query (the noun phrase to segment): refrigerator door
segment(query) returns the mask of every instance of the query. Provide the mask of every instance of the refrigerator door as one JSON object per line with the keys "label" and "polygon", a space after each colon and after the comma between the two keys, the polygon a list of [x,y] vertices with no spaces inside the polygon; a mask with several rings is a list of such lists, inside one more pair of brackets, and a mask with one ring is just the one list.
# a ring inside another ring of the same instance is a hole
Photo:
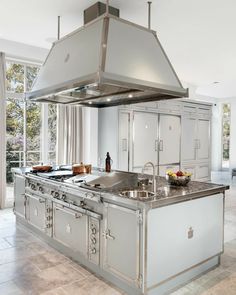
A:
{"label": "refrigerator door", "polygon": [[155,165],[157,164],[158,148],[158,115],[153,113],[139,112],[134,112],[133,123],[133,169],[141,167],[146,163],[150,161]]}
{"label": "refrigerator door", "polygon": [[169,115],[160,115],[159,124],[159,165],[174,164],[175,162],[175,164],[180,162],[180,146],[181,124],[181,120],[179,116]]}

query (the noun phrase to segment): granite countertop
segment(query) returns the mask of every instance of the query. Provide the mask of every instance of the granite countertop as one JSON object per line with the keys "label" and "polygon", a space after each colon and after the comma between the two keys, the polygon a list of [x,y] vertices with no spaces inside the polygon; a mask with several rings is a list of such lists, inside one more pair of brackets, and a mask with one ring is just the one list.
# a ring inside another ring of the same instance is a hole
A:
{"label": "granite countertop", "polygon": [[[153,208],[164,206],[185,201],[199,198],[219,193],[224,193],[225,190],[229,189],[229,186],[226,185],[209,183],[196,181],[191,181],[185,186],[176,186],[170,185],[167,181],[165,177],[157,176],[157,191],[154,197],[145,200],[141,200],[129,199],[130,198],[120,196],[120,189],[102,189],[88,188],[93,191],[103,193],[106,200],[113,200],[113,201],[129,205],[139,204]],[[23,174],[27,174],[32,169],[23,167],[21,168],[13,168],[12,171],[14,173]],[[61,186],[65,186],[73,187],[73,189],[84,189],[84,187],[58,182],[54,180],[50,180],[50,182],[56,183]],[[128,186],[127,188],[123,188],[122,190],[126,190],[137,189],[137,187]],[[145,188],[151,191],[151,185]],[[148,175],[144,176],[152,179],[152,176]],[[42,179],[44,178],[36,175],[36,176]],[[138,175],[139,177],[142,175]]]}

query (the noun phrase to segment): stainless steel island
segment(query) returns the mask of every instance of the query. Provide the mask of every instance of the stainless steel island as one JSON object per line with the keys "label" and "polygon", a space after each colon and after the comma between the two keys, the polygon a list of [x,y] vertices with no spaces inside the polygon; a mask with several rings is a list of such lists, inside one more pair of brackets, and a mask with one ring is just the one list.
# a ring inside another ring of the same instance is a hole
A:
{"label": "stainless steel island", "polygon": [[[140,179],[143,175],[132,173],[115,171],[108,174],[94,169],[90,175],[83,175],[73,176],[71,171],[64,172],[56,171],[47,174],[35,173],[30,173],[29,169],[13,169],[15,176],[15,203],[14,210],[17,218],[17,222],[31,230],[57,249],[123,289],[129,294],[166,294],[181,285],[218,265],[223,251],[224,213],[224,202],[226,186],[199,182],[191,182],[185,187],[171,187],[163,177],[156,177],[157,187],[155,194],[149,193],[151,188],[148,183],[145,189],[138,186]],[[127,194],[126,191],[141,192],[137,194]]]}

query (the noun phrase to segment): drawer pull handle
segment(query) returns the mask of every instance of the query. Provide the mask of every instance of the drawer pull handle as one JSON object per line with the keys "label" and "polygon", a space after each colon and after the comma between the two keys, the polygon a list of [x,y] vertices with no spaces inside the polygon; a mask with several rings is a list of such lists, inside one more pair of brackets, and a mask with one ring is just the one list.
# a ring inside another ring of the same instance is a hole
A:
{"label": "drawer pull handle", "polygon": [[188,230],[188,239],[192,239],[193,237],[194,231],[192,227],[191,226]]}

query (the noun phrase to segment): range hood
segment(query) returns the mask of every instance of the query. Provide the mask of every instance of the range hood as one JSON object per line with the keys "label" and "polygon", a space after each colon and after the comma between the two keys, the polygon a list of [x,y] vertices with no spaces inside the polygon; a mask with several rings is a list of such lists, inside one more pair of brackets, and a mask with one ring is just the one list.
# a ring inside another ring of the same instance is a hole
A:
{"label": "range hood", "polygon": [[26,97],[30,100],[34,101],[67,104],[71,104],[95,107],[101,107],[128,104],[166,99],[179,98],[188,96],[188,90],[183,88],[154,31],[127,21],[106,12],[105,14],[88,23],[79,29],[62,38],[54,43],[44,63],[34,84],[31,92],[26,93]]}

